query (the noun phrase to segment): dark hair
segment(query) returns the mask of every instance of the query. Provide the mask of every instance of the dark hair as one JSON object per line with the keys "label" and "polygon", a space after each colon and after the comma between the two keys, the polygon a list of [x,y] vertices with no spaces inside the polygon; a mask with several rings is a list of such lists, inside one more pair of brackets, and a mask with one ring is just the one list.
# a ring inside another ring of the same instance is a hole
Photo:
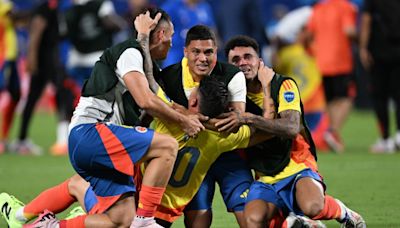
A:
{"label": "dark hair", "polygon": [[229,101],[228,98],[228,91],[227,87],[224,82],[218,81],[215,77],[207,76],[201,80],[198,91],[200,96],[200,101],[199,105],[200,113],[211,118],[213,118],[223,113],[227,109]]}
{"label": "dark hair", "polygon": [[141,14],[145,14],[148,10],[150,14],[150,16],[153,20],[157,14],[160,13],[161,13],[161,17],[158,23],[157,27],[150,32],[150,37],[152,37],[154,32],[156,31],[158,26],[164,21],[165,22],[170,22],[171,20],[171,19],[167,12],[166,12],[160,8],[151,6],[144,9]]}
{"label": "dark hair", "polygon": [[216,45],[216,37],[213,31],[208,27],[204,25],[195,25],[188,30],[186,37],[185,43],[185,47],[187,47],[193,39],[194,40],[209,40],[211,39]]}
{"label": "dark hair", "polygon": [[260,54],[259,46],[256,40],[248,36],[243,35],[239,35],[232,38],[226,43],[225,48],[225,56],[228,57],[229,51],[234,49],[236,47],[250,47],[254,49],[259,56]]}

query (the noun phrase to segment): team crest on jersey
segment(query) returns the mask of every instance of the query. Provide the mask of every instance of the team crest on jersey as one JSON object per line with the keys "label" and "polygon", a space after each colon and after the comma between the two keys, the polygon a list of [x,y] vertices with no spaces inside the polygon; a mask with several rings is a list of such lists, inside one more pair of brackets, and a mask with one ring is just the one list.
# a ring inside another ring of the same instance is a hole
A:
{"label": "team crest on jersey", "polygon": [[137,132],[142,133],[146,133],[147,132],[147,128],[139,126],[136,126],[135,129]]}
{"label": "team crest on jersey", "polygon": [[294,100],[295,96],[293,92],[291,91],[286,91],[283,95],[285,100],[288,102],[292,102]]}

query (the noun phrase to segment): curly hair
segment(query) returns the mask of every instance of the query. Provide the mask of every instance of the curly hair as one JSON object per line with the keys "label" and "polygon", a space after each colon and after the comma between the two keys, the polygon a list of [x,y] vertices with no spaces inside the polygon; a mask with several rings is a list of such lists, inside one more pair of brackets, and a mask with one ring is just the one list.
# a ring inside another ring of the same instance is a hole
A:
{"label": "curly hair", "polygon": [[260,54],[259,46],[256,40],[248,36],[243,35],[239,35],[232,38],[226,43],[224,51],[225,52],[225,56],[228,57],[229,51],[234,49],[236,47],[250,47],[254,49],[257,54]]}

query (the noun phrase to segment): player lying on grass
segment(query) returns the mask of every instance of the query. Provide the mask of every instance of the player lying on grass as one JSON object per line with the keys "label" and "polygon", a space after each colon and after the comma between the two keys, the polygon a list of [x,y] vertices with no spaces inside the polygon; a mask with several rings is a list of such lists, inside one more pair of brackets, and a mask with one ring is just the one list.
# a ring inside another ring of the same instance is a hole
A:
{"label": "player lying on grass", "polygon": [[[205,175],[210,164],[217,158],[219,154],[237,148],[243,148],[261,141],[269,137],[267,134],[252,134],[251,130],[248,126],[244,125],[239,129],[237,133],[228,135],[208,130],[203,131],[198,134],[196,138],[190,138],[186,140],[185,133],[175,125],[166,124],[156,119],[154,125],[156,130],[173,135],[180,143],[180,160],[175,165],[174,171],[188,174],[181,179],[173,175],[161,202],[161,206],[156,213],[164,215],[175,220],[181,214],[184,207],[177,207],[189,202],[196,192]],[[11,206],[11,210],[7,222],[12,226],[16,226],[22,222],[32,218],[47,209],[52,210],[57,213],[67,208],[77,199],[89,214],[100,213],[107,210],[104,203],[99,201],[99,197],[95,194],[89,184],[77,175],[75,176],[61,184],[45,191],[24,207],[6,193],[2,193],[0,198]],[[201,81],[199,90],[194,90],[191,95],[189,112],[194,113],[200,113],[212,116],[221,114],[228,105],[228,94],[225,85],[211,77]],[[98,227],[107,223],[99,224],[94,218],[93,215],[89,221],[87,215],[82,215],[75,218],[60,222],[64,224],[73,224],[71,227],[93,226]],[[55,219],[53,214],[49,212],[47,215],[55,223],[60,223]],[[192,165],[181,171],[189,161]],[[42,215],[39,220],[39,225],[42,219],[47,217]],[[99,217],[103,214],[95,214]],[[108,223],[111,226],[116,224]]]}

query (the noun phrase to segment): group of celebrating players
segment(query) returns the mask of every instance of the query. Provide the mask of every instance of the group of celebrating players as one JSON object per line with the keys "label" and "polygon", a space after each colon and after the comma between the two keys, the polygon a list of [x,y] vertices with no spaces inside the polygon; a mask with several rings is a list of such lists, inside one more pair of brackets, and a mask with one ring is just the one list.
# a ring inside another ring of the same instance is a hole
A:
{"label": "group of celebrating players", "polygon": [[[186,227],[210,227],[212,218],[211,207],[216,181],[219,186],[228,211],[234,212],[240,227],[326,227],[320,220],[335,219],[345,227],[366,227],[365,221],[359,214],[349,209],[340,201],[326,194],[326,187],[317,169],[317,156],[314,143],[305,121],[299,91],[295,81],[289,77],[277,74],[263,64],[259,56],[259,47],[255,40],[246,36],[237,36],[228,41],[224,50],[229,63],[217,61],[217,42],[214,34],[207,26],[195,25],[187,32],[183,60],[160,71],[155,62],[165,58],[171,45],[174,28],[168,15],[162,9],[150,8],[135,18],[135,28],[138,32],[137,38],[132,38],[108,48],[96,63],[91,75],[83,86],[82,93],[69,127],[69,157],[76,174],[62,183],[44,191],[26,205],[7,193],[0,193],[1,212],[10,227],[170,227],[177,218],[184,214]],[[79,202],[86,213],[60,220],[54,215],[66,209],[75,202]],[[35,217],[39,218],[28,224]]]}

